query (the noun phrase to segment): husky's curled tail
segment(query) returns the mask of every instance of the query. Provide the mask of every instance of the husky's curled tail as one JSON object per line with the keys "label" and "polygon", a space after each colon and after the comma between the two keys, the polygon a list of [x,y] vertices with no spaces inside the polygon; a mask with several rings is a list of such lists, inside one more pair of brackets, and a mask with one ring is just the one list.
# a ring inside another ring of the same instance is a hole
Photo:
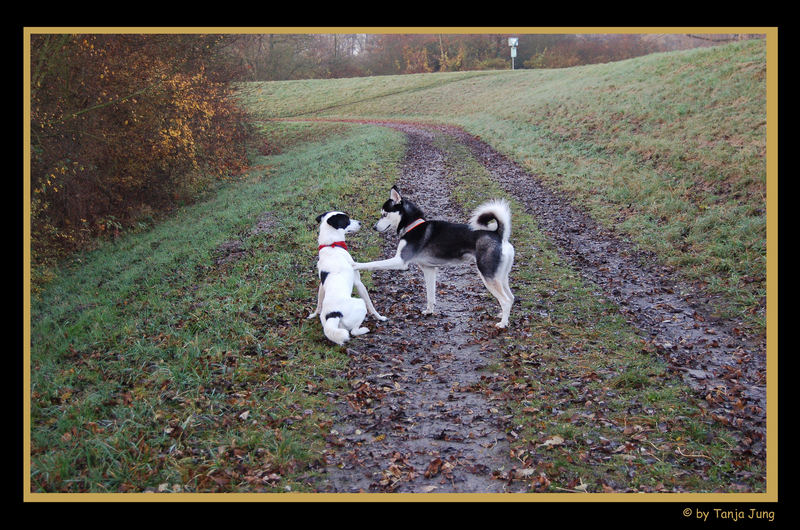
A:
{"label": "husky's curled tail", "polygon": [[496,199],[484,203],[475,209],[469,221],[470,227],[474,230],[485,230],[496,231],[501,237],[504,243],[509,241],[511,230],[511,214],[508,202],[503,199]]}

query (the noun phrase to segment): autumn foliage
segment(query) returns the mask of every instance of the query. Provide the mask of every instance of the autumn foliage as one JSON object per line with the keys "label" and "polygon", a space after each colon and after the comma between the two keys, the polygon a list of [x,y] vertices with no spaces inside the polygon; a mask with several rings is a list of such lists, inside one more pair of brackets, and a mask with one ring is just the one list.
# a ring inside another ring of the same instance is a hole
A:
{"label": "autumn foliage", "polygon": [[225,39],[219,36],[149,35],[31,35],[31,241],[34,262],[47,260],[75,248],[99,234],[114,234],[144,218],[191,199],[216,180],[230,178],[245,166],[245,129],[242,112],[234,106],[224,69],[216,61],[216,52]]}

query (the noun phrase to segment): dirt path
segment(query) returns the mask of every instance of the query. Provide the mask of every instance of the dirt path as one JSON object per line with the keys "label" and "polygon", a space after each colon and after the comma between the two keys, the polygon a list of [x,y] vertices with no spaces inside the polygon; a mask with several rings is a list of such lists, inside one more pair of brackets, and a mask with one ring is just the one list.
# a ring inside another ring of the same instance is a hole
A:
{"label": "dirt path", "polygon": [[[492,349],[494,301],[488,298],[472,264],[468,267],[440,269],[438,288],[438,315],[423,317],[424,284],[420,270],[375,272],[374,302],[390,320],[382,324],[368,323],[373,332],[350,343],[352,392],[343,397],[342,416],[328,440],[330,444],[328,479],[321,491],[476,492],[524,491],[524,484],[503,479],[513,475],[506,439],[507,421],[487,396],[471,391],[478,380],[500,387],[500,376],[480,369],[496,360]],[[437,133],[451,134],[466,145],[497,181],[531,213],[567,262],[611,299],[671,367],[680,373],[710,413],[737,431],[740,451],[763,457],[766,450],[766,347],[763,339],[744,336],[737,323],[710,319],[703,294],[675,279],[672,271],[656,264],[655,257],[641,252],[570,205],[568,200],[542,186],[537,179],[478,139],[456,128],[437,127]],[[408,124],[382,123],[406,132],[410,143],[402,175],[409,197],[435,218],[464,222],[468,216],[449,201],[449,185],[441,154],[431,145],[432,129]],[[393,256],[396,240],[388,237],[383,257]]]}
{"label": "dirt path", "polygon": [[[423,273],[414,265],[409,271],[373,271],[375,287],[371,296],[377,308],[390,319],[384,323],[367,322],[372,332],[349,343],[351,392],[342,397],[341,421],[335,424],[328,439],[328,479],[319,491],[352,492],[487,492],[526,491],[524,483],[503,481],[512,467],[505,437],[507,419],[488,398],[473,388],[480,381],[489,382],[498,376],[484,369],[494,356],[484,345],[497,333],[493,325],[498,308],[481,284],[474,262],[466,266],[439,268],[436,315],[422,316],[425,301]],[[430,145],[431,135],[425,131],[409,130],[409,147],[402,178],[408,198],[439,219],[465,223],[468,216],[449,201],[449,185],[441,154]],[[382,252],[384,257],[393,257],[397,239],[388,236]]]}

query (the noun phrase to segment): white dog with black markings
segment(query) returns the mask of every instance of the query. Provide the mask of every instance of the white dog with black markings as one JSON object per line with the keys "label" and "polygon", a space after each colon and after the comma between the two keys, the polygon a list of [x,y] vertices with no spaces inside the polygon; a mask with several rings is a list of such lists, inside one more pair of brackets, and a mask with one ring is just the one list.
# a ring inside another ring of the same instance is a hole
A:
{"label": "white dog with black markings", "polygon": [[[319,252],[317,265],[320,283],[316,310],[306,318],[313,318],[318,315],[323,327],[324,335],[335,344],[342,345],[352,337],[367,333],[370,329],[360,326],[368,313],[381,321],[388,320],[375,310],[368,293],[360,278],[359,272],[353,269],[354,260],[350,256],[345,240],[345,234],[358,231],[361,222],[351,219],[345,212],[333,211],[319,215],[315,220],[320,224],[318,242]],[[352,297],[354,285],[361,298]]]}

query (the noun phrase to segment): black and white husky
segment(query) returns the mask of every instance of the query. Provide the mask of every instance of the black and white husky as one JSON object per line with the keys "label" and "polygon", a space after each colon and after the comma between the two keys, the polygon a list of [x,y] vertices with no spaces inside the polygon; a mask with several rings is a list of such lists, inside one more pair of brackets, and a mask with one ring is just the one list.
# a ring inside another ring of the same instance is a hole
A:
{"label": "black and white husky", "polygon": [[509,275],[515,253],[514,248],[509,242],[511,227],[511,213],[507,202],[503,200],[494,200],[484,203],[475,210],[468,224],[460,224],[437,220],[426,221],[420,207],[401,197],[398,188],[394,185],[390,192],[390,199],[383,204],[380,218],[374,226],[377,231],[384,232],[394,229],[400,238],[395,256],[391,259],[354,264],[355,270],[406,270],[410,264],[415,263],[422,269],[426,283],[427,305],[423,313],[433,314],[436,295],[436,275],[437,267],[467,262],[474,258],[483,283],[500,304],[502,310],[496,328],[506,328],[514,298],[509,286]]}
{"label": "black and white husky", "polygon": [[[320,224],[318,242],[318,260],[317,265],[320,282],[316,309],[307,318],[312,318],[319,315],[325,336],[334,343],[341,345],[352,337],[367,333],[369,329],[361,325],[368,312],[380,321],[388,320],[376,311],[365,287],[361,281],[359,272],[353,269],[354,261],[350,255],[345,240],[345,234],[357,231],[360,227],[360,221],[350,219],[348,215],[342,212],[334,211],[317,216],[316,221]],[[352,297],[354,285],[361,298]]]}

